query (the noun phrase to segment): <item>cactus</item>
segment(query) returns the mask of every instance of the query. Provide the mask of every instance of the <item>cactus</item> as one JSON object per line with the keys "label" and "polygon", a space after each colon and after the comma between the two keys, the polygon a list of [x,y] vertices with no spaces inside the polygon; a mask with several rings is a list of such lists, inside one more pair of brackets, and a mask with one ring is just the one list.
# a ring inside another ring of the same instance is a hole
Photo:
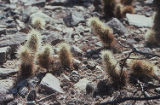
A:
{"label": "cactus", "polygon": [[31,54],[31,51],[25,46],[21,46],[18,50],[18,54],[20,61],[20,75],[23,77],[28,77],[32,75],[34,71],[34,58]]}
{"label": "cactus", "polygon": [[38,62],[41,67],[47,69],[47,70],[50,69],[50,65],[52,61],[53,57],[52,59],[53,53],[53,51],[51,50],[53,50],[51,45],[49,44],[47,44],[42,47],[42,51],[40,52],[38,52],[37,57]]}
{"label": "cactus", "polygon": [[32,21],[31,22],[32,26],[37,29],[44,29],[44,28],[46,24],[45,20],[43,18],[39,17],[33,17]]}
{"label": "cactus", "polygon": [[58,46],[59,50],[59,57],[61,64],[64,68],[72,68],[73,65],[72,54],[70,50],[70,46],[67,44],[62,42],[62,44],[61,42]]}
{"label": "cactus", "polygon": [[92,29],[94,34],[98,36],[102,42],[105,48],[106,47],[111,47],[111,45],[114,40],[113,32],[111,28],[108,26],[104,26],[104,23],[100,21],[97,17],[93,17],[89,19],[89,24],[91,28]]}
{"label": "cactus", "polygon": [[106,51],[102,51],[101,54],[102,57],[102,61],[104,65],[106,74],[108,74],[111,79],[112,83],[113,81],[113,85],[117,90],[117,88],[121,88],[125,86],[127,83],[127,72],[123,70],[121,72],[121,69],[119,65],[113,55],[111,51],[107,50]]}
{"label": "cactus", "polygon": [[25,44],[26,48],[27,47],[35,54],[38,50],[41,45],[41,36],[39,32],[35,30],[32,29],[29,33],[28,35],[27,42]]}
{"label": "cactus", "polygon": [[116,3],[116,1],[114,0],[103,0],[103,5],[104,3],[103,10],[104,14],[106,18],[111,17],[115,16],[114,15],[114,13],[113,13]]}
{"label": "cactus", "polygon": [[154,77],[152,76],[156,75],[157,70],[157,66],[156,66],[153,64],[147,61],[143,60],[131,60],[129,64],[130,66],[131,71],[132,69],[132,74],[134,74],[136,76],[145,76]]}

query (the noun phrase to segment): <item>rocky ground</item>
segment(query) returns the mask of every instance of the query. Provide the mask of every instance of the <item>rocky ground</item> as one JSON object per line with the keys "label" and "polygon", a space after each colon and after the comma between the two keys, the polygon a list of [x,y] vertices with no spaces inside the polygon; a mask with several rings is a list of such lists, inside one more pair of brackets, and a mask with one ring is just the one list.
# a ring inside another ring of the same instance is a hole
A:
{"label": "rocky ground", "polygon": [[[93,16],[104,17],[93,9],[95,9],[93,4],[94,0],[7,0],[0,0],[0,71],[0,105],[15,105],[34,104],[34,102],[39,105],[93,105],[102,101],[110,101],[120,97],[129,96],[143,96],[139,87],[134,86],[130,84],[126,87],[120,91],[116,91],[110,96],[106,95],[102,97],[98,96],[93,96],[93,94],[86,94],[86,85],[89,84],[95,88],[99,80],[103,80],[105,78],[105,74],[103,66],[101,60],[100,54],[98,50],[103,47],[98,37],[93,34],[90,28],[87,23],[87,19]],[[15,83],[19,69],[19,61],[16,56],[18,47],[25,42],[27,34],[30,28],[30,23],[34,16],[41,17],[45,19],[47,23],[44,30],[40,30],[42,35],[43,43],[51,43],[54,48],[54,56],[57,57],[57,44],[63,41],[68,42],[71,46],[71,50],[73,54],[74,58],[74,69],[70,71],[56,69],[53,74],[43,72],[37,74],[26,80],[21,80],[15,87]],[[136,0],[133,4],[135,10],[135,14],[127,14],[125,18],[121,19],[113,18],[108,21],[103,20],[105,24],[113,28],[116,39],[125,45],[131,44],[139,50],[149,53],[159,54],[160,48],[149,48],[145,46],[144,40],[144,36],[147,30],[151,28],[153,23],[153,19],[154,9],[152,5],[152,0]],[[128,105],[137,104],[141,105],[146,104],[153,105],[160,105],[160,100],[152,100],[150,101],[128,101],[120,104],[124,105]],[[129,48],[123,48],[121,53],[114,53],[115,56],[118,61],[126,57],[131,49]],[[160,66],[159,61],[159,57],[147,57],[142,55],[136,54],[141,57],[149,60],[158,66]],[[160,88],[147,90],[150,96],[156,95],[160,93]],[[150,83],[153,84],[160,84],[156,80]],[[44,99],[42,98],[49,96],[51,96]]]}

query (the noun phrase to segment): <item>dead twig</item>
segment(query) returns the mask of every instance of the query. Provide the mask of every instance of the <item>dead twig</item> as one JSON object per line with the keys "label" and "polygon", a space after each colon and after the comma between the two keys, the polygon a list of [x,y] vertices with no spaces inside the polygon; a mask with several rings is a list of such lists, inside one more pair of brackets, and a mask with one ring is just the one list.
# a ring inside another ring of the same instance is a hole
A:
{"label": "dead twig", "polygon": [[135,101],[133,100],[137,101],[141,101],[152,100],[160,99],[160,95],[156,95],[158,96],[144,97],[127,97],[121,98],[111,101],[103,102],[98,105],[104,105],[113,104],[120,103],[131,100]]}

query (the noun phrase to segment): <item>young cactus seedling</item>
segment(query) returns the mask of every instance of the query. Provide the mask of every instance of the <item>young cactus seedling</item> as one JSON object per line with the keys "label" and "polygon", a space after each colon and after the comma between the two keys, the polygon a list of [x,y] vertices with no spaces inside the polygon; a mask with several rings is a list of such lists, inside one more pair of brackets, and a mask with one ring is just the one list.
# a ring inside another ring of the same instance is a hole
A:
{"label": "young cactus seedling", "polygon": [[27,47],[35,54],[38,50],[41,45],[41,34],[37,31],[32,29],[29,33],[28,35],[27,42],[25,44],[26,48]]}
{"label": "young cactus seedling", "polygon": [[52,58],[53,54],[53,50],[51,45],[50,44],[46,44],[46,45],[42,47],[42,51],[37,54],[37,59],[40,66],[48,70],[49,68],[50,70],[50,67],[53,57]]}
{"label": "young cactus seedling", "polygon": [[61,64],[64,68],[72,68],[73,65],[72,54],[70,50],[70,46],[67,44],[62,42],[62,44],[61,42],[58,46],[59,50],[59,57]]}
{"label": "young cactus seedling", "polygon": [[44,29],[44,28],[46,24],[46,22],[43,18],[39,17],[33,17],[32,21],[31,22],[32,26],[37,29]]}

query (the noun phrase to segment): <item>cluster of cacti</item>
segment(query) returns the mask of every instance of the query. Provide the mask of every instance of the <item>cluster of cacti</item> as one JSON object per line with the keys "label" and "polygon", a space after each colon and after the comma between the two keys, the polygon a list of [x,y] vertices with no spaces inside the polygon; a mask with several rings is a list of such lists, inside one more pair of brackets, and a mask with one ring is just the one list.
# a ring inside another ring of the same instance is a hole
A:
{"label": "cluster of cacti", "polygon": [[[158,67],[151,63],[147,61],[143,60],[129,60],[128,64],[129,68],[129,71],[128,72],[124,70],[122,70],[122,69],[119,65],[119,64],[114,57],[112,52],[108,50],[106,50],[101,52],[102,60],[102,61],[104,65],[104,69],[107,75],[109,76],[112,83],[113,87],[117,89],[117,88],[119,89],[125,86],[126,86],[127,82],[128,79],[132,80],[136,80],[147,81],[152,80],[152,79],[157,77],[157,73]],[[128,78],[129,77],[131,78]]]}
{"label": "cluster of cacti", "polygon": [[128,13],[134,13],[134,9],[132,5],[133,0],[120,0],[122,1],[116,0],[103,0],[103,10],[105,17],[111,17],[115,16],[113,17],[121,18],[125,16],[127,12]]}
{"label": "cluster of cacti", "polygon": [[126,86],[127,80],[127,72],[123,70],[122,71],[119,65],[113,55],[111,51],[107,50],[105,51],[103,51],[101,52],[102,60],[103,63],[105,68],[105,71],[109,77],[110,77],[114,87],[117,88],[121,88],[125,86]]}
{"label": "cluster of cacti", "polygon": [[[53,55],[52,46],[49,44],[45,44],[43,47],[41,44],[41,36],[39,32],[35,30],[32,30],[28,35],[28,37],[26,42],[23,46],[19,48],[18,53],[20,60],[20,70],[21,76],[25,77],[29,77],[35,71],[34,68],[35,62],[37,62],[38,63],[40,67],[45,68],[47,70],[52,69],[49,67],[52,67]],[[69,45],[65,43],[60,43],[62,44],[59,44],[60,49],[59,52],[59,59],[63,67],[71,68],[72,64],[72,55],[70,50],[70,46]]]}
{"label": "cluster of cacti", "polygon": [[91,17],[88,21],[89,26],[90,26],[93,31],[94,34],[97,35],[103,44],[104,47],[111,49],[116,52],[121,50],[120,49],[120,48],[116,40],[115,39],[114,34],[113,36],[113,31],[109,26],[105,26],[103,22],[102,21],[101,22],[99,18],[95,17]]}

